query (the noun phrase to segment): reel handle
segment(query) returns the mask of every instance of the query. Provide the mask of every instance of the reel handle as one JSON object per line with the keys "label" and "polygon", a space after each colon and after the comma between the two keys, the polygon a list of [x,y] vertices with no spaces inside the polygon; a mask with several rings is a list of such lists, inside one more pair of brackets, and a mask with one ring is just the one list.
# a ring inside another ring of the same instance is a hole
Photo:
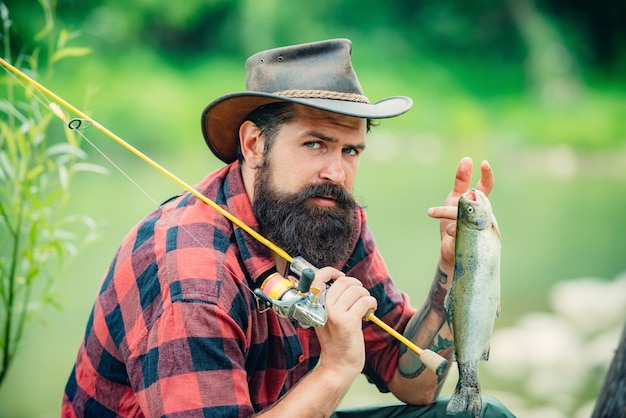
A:
{"label": "reel handle", "polygon": [[313,281],[315,277],[315,273],[313,269],[309,268],[302,269],[302,273],[298,284],[298,291],[304,294],[309,292]]}

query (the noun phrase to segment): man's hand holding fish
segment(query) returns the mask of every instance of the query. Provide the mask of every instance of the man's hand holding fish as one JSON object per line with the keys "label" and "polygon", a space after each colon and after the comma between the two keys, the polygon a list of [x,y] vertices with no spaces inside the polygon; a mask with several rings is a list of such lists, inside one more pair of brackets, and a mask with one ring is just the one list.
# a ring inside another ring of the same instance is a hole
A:
{"label": "man's hand holding fish", "polygon": [[[453,188],[447,197],[443,206],[433,207],[428,210],[428,215],[433,218],[440,219],[441,245],[441,250],[439,266],[443,272],[447,274],[450,279],[453,277],[454,265],[454,250],[456,223],[459,197],[470,189],[473,164],[472,159],[468,157],[464,157],[460,161],[457,169]],[[495,182],[493,171],[491,167],[487,161],[482,161],[480,166],[481,176],[475,188],[481,191],[488,196],[492,190]],[[452,282],[449,279],[448,285]]]}

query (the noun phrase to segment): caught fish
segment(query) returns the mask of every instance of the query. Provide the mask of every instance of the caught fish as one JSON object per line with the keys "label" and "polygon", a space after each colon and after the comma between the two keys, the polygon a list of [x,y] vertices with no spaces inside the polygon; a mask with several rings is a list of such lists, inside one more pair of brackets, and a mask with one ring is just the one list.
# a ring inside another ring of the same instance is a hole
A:
{"label": "caught fish", "polygon": [[466,411],[475,417],[480,417],[482,406],[479,378],[479,360],[489,360],[489,342],[495,320],[500,313],[500,233],[487,196],[479,190],[473,189],[459,198],[455,243],[455,263],[453,280],[445,301],[445,306],[454,336],[455,356],[459,371],[459,377],[455,390],[448,403],[446,413],[455,414]]}

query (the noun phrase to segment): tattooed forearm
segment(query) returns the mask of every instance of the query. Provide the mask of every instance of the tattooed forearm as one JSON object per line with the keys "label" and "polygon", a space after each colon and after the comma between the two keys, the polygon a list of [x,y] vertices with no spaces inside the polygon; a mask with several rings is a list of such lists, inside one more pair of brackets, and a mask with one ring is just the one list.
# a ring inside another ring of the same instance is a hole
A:
{"label": "tattooed forearm", "polygon": [[429,299],[433,309],[440,315],[445,317],[446,315],[444,304],[445,299],[447,292],[447,288],[443,287],[448,281],[448,276],[438,265],[436,273],[435,278],[432,283],[429,295]]}
{"label": "tattooed forearm", "polygon": [[[415,355],[411,350],[407,356],[408,348],[404,345],[400,345],[400,358],[398,366],[398,369],[401,375],[406,378],[414,378],[421,374],[425,370],[425,366],[417,355]],[[409,322],[405,330],[404,335],[411,340],[413,339],[428,313],[429,309],[425,308],[417,312],[413,318]]]}
{"label": "tattooed forearm", "polygon": [[[453,342],[448,328],[447,317],[444,306],[444,302],[447,291],[446,285],[448,281],[448,275],[438,267],[428,296],[424,304],[407,325],[404,335],[420,346],[425,347],[441,354],[450,354],[453,349]],[[414,378],[423,373],[425,367],[418,356],[408,351],[406,347],[400,346],[400,358],[398,369],[401,375],[406,378]]]}

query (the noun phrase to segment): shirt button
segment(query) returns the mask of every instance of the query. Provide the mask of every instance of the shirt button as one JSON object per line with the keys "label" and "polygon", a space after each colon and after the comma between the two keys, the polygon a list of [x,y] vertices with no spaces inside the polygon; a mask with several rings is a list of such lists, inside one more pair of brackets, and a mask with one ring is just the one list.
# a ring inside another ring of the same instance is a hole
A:
{"label": "shirt button", "polygon": [[305,359],[305,355],[303,354],[301,354],[298,359],[298,360],[300,363],[304,361]]}

